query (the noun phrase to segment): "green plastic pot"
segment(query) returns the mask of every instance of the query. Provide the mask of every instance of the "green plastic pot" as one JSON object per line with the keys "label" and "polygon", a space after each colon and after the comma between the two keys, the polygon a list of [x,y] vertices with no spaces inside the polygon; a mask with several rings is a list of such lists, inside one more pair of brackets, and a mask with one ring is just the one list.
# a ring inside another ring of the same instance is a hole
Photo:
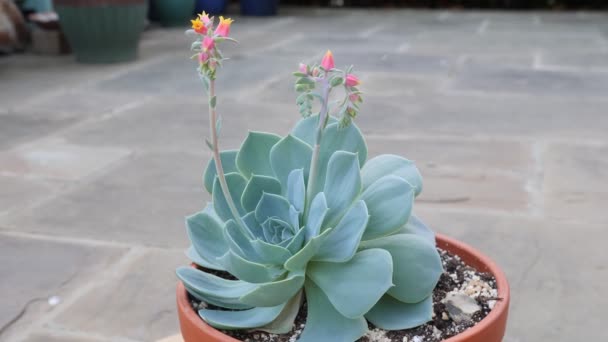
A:
{"label": "green plastic pot", "polygon": [[190,24],[190,19],[192,19],[195,8],[195,0],[152,0],[161,25],[166,27],[187,26]]}
{"label": "green plastic pot", "polygon": [[54,5],[59,17],[61,27],[73,51],[78,62],[87,63],[110,63],[130,61],[136,59],[139,40],[144,27],[147,8],[147,0],[55,0]]}

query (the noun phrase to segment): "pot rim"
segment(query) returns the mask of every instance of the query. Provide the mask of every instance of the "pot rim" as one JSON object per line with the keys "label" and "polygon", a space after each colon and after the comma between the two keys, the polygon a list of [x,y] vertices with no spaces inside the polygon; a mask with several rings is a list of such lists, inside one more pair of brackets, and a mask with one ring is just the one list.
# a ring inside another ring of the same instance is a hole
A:
{"label": "pot rim", "polygon": [[[454,336],[443,341],[446,342],[464,342],[470,339],[493,326],[500,323],[501,320],[506,320],[510,299],[510,288],[506,277],[504,273],[494,261],[469,245],[460,241],[441,234],[436,234],[437,247],[444,249],[462,257],[466,254],[466,263],[481,272],[488,272],[492,274],[496,280],[497,290],[497,297],[502,299],[497,301],[490,313],[474,326]],[[189,303],[187,292],[182,282],[180,280],[177,285],[177,305],[182,317],[179,319],[185,319],[198,328],[205,331],[207,335],[219,341],[232,342],[242,342],[223,333],[207,324],[194,310]]]}

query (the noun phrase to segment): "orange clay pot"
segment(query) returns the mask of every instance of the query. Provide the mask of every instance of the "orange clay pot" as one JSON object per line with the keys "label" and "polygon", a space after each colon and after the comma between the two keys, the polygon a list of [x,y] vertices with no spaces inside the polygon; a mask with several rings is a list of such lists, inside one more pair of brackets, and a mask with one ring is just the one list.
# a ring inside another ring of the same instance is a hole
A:
{"label": "orange clay pot", "polygon": [[[498,297],[503,299],[498,301],[492,310],[483,320],[473,327],[459,334],[444,341],[445,342],[501,342],[505,332],[510,298],[509,285],[504,274],[493,261],[471,247],[463,243],[445,236],[438,234],[436,238],[438,247],[458,256],[466,263],[479,271],[492,273],[497,280]],[[238,340],[224,334],[206,324],[193,309],[190,305],[185,287],[180,281],[177,286],[177,303],[181,332],[185,342],[238,342]],[[331,342],[329,341],[318,341],[322,342]]]}

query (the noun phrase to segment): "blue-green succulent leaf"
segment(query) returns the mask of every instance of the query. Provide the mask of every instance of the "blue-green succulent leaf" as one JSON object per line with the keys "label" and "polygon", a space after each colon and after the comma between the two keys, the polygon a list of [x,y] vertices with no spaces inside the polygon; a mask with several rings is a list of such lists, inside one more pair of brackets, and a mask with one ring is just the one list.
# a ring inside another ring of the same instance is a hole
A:
{"label": "blue-green succulent leaf", "polygon": [[242,217],[242,219],[248,229],[254,237],[259,239],[264,238],[263,229],[259,222],[256,220],[255,216],[255,212],[252,211]]}
{"label": "blue-green succulent leaf", "polygon": [[237,307],[242,308],[249,308],[253,306],[239,300],[244,295],[256,289],[257,285],[238,280],[227,280],[216,276],[191,267],[179,267],[176,272],[178,277],[184,284],[191,294],[196,295],[197,298],[205,300],[212,300],[216,302],[220,302],[233,308]]}
{"label": "blue-green succulent leaf", "polygon": [[[230,173],[225,175],[227,185],[231,196],[235,201],[235,205],[237,210],[241,216],[245,214],[245,212],[238,200],[241,196],[247,182],[245,178],[238,173]],[[232,214],[229,206],[221,189],[219,179],[216,178],[213,188],[214,190],[212,194],[213,202],[215,210],[220,218],[224,221],[231,219],[235,219]]]}
{"label": "blue-green succulent leaf", "polygon": [[273,177],[258,175],[254,174],[248,182],[240,199],[242,206],[246,212],[254,211],[263,193],[281,194],[281,185],[277,179]]}
{"label": "blue-green succulent leaf", "polygon": [[281,312],[281,313],[275,320],[268,324],[255,329],[257,330],[264,331],[275,334],[285,334],[291,331],[298,313],[300,309],[302,302],[302,296],[303,292],[301,289],[298,293],[289,300]]}
{"label": "blue-green succulent leaf", "polygon": [[241,297],[240,301],[245,304],[258,307],[269,307],[278,305],[286,302],[296,294],[303,286],[305,277],[303,272],[290,273],[287,278],[277,281],[263,284],[259,284]]}
{"label": "blue-green succulent leaf", "polygon": [[275,217],[285,222],[291,222],[291,217],[289,213],[290,205],[289,201],[283,197],[279,195],[274,194],[264,193],[261,198],[255,210],[256,218],[258,222],[265,222],[267,219]]}
{"label": "blue-green succulent leaf", "polygon": [[321,144],[318,165],[318,178],[316,184],[316,188],[313,193],[316,194],[324,188],[328,163],[332,155],[337,151],[343,151],[356,153],[358,157],[360,166],[362,167],[367,157],[367,147],[364,139],[361,133],[354,123],[344,128],[339,128],[339,123],[333,123],[326,127]]}
{"label": "blue-green succulent leaf", "polygon": [[384,295],[380,300],[365,316],[369,322],[373,323],[376,327],[387,330],[397,330],[410,329],[424,324],[432,319],[433,309],[432,297],[430,296],[418,303],[404,303],[388,295]]}
{"label": "blue-green succulent leaf", "polygon": [[307,221],[305,228],[307,232],[306,235],[306,241],[308,241],[319,234],[326,215],[329,210],[327,204],[325,195],[321,192],[316,195],[313,199],[310,205],[310,209],[308,214]]}
{"label": "blue-green succulent leaf", "polygon": [[364,202],[360,200],[354,204],[342,218],[338,224],[327,237],[318,252],[313,259],[315,261],[340,262],[344,262],[349,260],[353,257],[359,246],[360,241],[368,221],[368,214],[366,206]]}
{"label": "blue-green succulent leaf", "polygon": [[336,151],[329,160],[329,164],[327,167],[326,179],[323,192],[326,197],[329,209],[324,224],[333,227],[351,205],[356,197],[361,193],[361,179],[357,154],[343,151]]}
{"label": "blue-green succulent leaf", "polygon": [[274,134],[262,132],[256,132],[250,131],[247,137],[243,143],[236,158],[236,164],[240,172],[248,179],[254,174],[258,175],[275,176],[270,163],[270,149],[282,138],[279,136]]}
{"label": "blue-green succulent leaf", "polygon": [[306,230],[302,229],[300,229],[293,237],[291,241],[286,247],[291,253],[292,255],[297,253],[302,247],[305,242],[306,232]]}
{"label": "blue-green succulent leaf", "polygon": [[260,307],[247,310],[237,311],[214,310],[206,309],[199,310],[199,314],[207,323],[216,328],[228,330],[251,329],[266,325],[275,320],[280,314],[287,303],[281,303],[283,304],[273,307]]}
{"label": "blue-green succulent leaf", "polygon": [[363,236],[363,240],[368,240],[388,235],[398,231],[409,219],[412,209],[414,198],[414,189],[408,182],[401,178],[393,175],[389,175],[381,178],[368,187],[362,194],[360,198],[366,203],[370,217],[366,230]]}
{"label": "blue-green succulent leaf", "polygon": [[251,242],[253,247],[261,257],[264,262],[268,264],[279,265],[283,265],[292,255],[290,251],[286,248],[276,245],[268,243],[260,239],[258,239]]}
{"label": "blue-green succulent leaf", "polygon": [[394,175],[404,179],[415,188],[415,194],[418,195],[422,190],[423,183],[421,174],[415,165],[414,162],[400,156],[388,154],[384,154],[373,158],[367,161],[361,170],[361,173],[364,189],[368,187],[381,178],[388,175]]}
{"label": "blue-green succulent leaf", "polygon": [[292,271],[296,271],[305,269],[308,263],[316,254],[329,233],[331,233],[332,229],[333,228],[329,228],[319,235],[315,236],[306,243],[304,247],[286,261],[284,265],[285,269]]}
{"label": "blue-green succulent leaf", "polygon": [[310,262],[307,269],[307,275],[315,284],[321,288],[335,308],[339,312],[344,316],[350,318],[359,318],[370,310],[392,285],[393,264],[390,253],[382,249],[368,249],[357,253],[348,262],[342,263],[320,262]]}
{"label": "blue-green succulent leaf", "polygon": [[272,148],[270,152],[270,161],[274,172],[277,178],[281,182],[283,189],[283,193],[287,193],[289,175],[293,170],[302,169],[304,173],[304,179],[307,180],[312,154],[312,148],[303,141],[291,135],[287,135]]}
{"label": "blue-green succulent leaf", "polygon": [[400,234],[413,234],[422,237],[427,240],[430,244],[436,245],[436,240],[435,233],[419,219],[416,215],[412,214],[409,219],[405,226],[404,226],[397,232]]}
{"label": "blue-green succulent leaf", "polygon": [[256,283],[266,283],[275,280],[284,274],[285,270],[279,267],[272,265],[265,265],[249,261],[241,257],[234,252],[229,250],[226,254],[218,259],[218,262],[230,273],[239,279],[247,282]]}
{"label": "blue-green succulent leaf", "polygon": [[233,219],[226,222],[224,229],[224,235],[225,239],[228,243],[230,250],[247,260],[258,263],[264,263],[264,262],[252,245],[253,236],[248,236],[249,231],[244,231]]}
{"label": "blue-green succulent leaf", "polygon": [[[310,146],[315,146],[315,136],[318,126],[318,115],[314,115],[300,120],[292,130],[291,134],[305,142]],[[330,116],[328,119],[328,125],[337,122],[335,118]]]}
{"label": "blue-green succulent leaf", "polygon": [[205,268],[223,271],[225,271],[224,267],[218,264],[216,260],[211,261],[203,257],[197,252],[193,246],[190,246],[186,251],[185,253],[188,258],[195,264]]}
{"label": "blue-green succulent leaf", "polygon": [[219,222],[210,215],[204,212],[200,212],[186,218],[187,233],[194,248],[199,256],[214,265],[217,265],[216,259],[226,253],[228,249],[228,245],[223,234],[223,224]]}
{"label": "blue-green succulent leaf", "polygon": [[367,332],[367,322],[363,317],[359,317],[352,319],[346,317],[336,310],[324,292],[314,282],[307,280],[305,284],[305,288],[308,310],[306,325],[298,342],[313,342],[328,341],[328,336],[332,342],[349,342],[356,341]]}
{"label": "blue-green succulent leaf", "polygon": [[416,303],[431,295],[443,271],[441,259],[434,244],[429,243],[425,238],[410,234],[399,234],[368,241],[361,244],[362,248],[384,249],[391,254],[393,262],[393,282],[395,286],[388,290],[388,294],[403,302],[410,303]]}
{"label": "blue-green succulent leaf", "polygon": [[286,196],[289,201],[295,208],[301,214],[304,210],[305,200],[305,185],[304,174],[303,169],[295,169],[289,173],[287,184],[287,192]]}
{"label": "blue-green succulent leaf", "polygon": [[[225,174],[234,172],[238,172],[236,165],[236,157],[238,153],[238,150],[228,150],[220,152],[220,159],[222,164],[223,170]],[[203,178],[205,189],[212,194],[215,177],[217,176],[215,161],[212,157],[207,166]]]}

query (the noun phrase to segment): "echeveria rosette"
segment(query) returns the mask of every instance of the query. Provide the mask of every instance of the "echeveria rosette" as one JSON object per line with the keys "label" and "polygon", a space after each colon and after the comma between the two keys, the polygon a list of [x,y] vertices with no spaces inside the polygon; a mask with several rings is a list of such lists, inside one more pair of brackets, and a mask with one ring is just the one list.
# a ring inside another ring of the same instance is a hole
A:
{"label": "echeveria rosette", "polygon": [[181,267],[177,272],[189,292],[200,300],[229,310],[201,309],[198,314],[209,324],[219,329],[249,329],[280,333],[289,333],[305,295],[308,305],[308,317],[300,341],[353,341],[364,335],[367,329],[366,319],[381,328],[392,330],[415,327],[431,319],[432,309],[431,295],[442,271],[441,261],[435,248],[434,235],[424,224],[411,214],[414,198],[422,189],[421,175],[411,161],[395,155],[383,155],[367,160],[367,147],[359,130],[354,124],[342,129],[333,117],[326,128],[319,158],[319,176],[313,199],[307,209],[305,197],[317,115],[301,120],[289,135],[282,137],[269,133],[251,132],[238,151],[224,151],[221,156],[230,193],[237,201],[237,208],[246,227],[236,224],[219,186],[213,160],[208,166],[204,178],[205,187],[212,195],[212,202],[202,211],[187,218],[187,230],[192,243],[187,255],[197,264],[209,269],[227,271],[240,280],[227,280],[191,267]]}

